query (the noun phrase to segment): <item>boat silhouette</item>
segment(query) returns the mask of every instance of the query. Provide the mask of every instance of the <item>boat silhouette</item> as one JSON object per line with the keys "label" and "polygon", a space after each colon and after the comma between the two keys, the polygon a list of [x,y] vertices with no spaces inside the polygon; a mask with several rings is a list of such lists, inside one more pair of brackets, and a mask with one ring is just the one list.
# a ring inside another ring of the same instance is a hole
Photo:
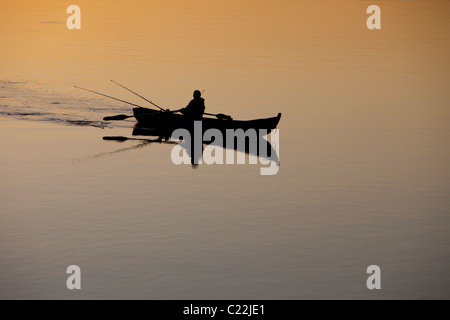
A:
{"label": "boat silhouette", "polygon": [[[138,122],[138,126],[150,128],[155,128],[167,130],[174,130],[178,128],[192,128],[192,119],[184,115],[173,112],[166,112],[150,108],[138,107],[140,108],[133,108],[133,112],[134,116]],[[221,114],[217,115],[214,117],[202,117],[202,130],[215,129],[222,131],[229,129],[241,129],[246,130],[250,129],[259,130],[263,129],[269,132],[276,128],[281,118],[281,113],[278,113],[278,115],[274,117],[249,120],[235,120],[228,116]]]}

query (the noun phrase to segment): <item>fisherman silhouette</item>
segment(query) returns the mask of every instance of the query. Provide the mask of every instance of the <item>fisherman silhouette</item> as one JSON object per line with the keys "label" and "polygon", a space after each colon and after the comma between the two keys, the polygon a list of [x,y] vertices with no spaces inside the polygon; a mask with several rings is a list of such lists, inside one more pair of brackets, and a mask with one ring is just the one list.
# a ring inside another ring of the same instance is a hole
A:
{"label": "fisherman silhouette", "polygon": [[194,120],[201,120],[203,116],[205,109],[205,105],[204,100],[201,96],[201,92],[199,90],[195,90],[193,94],[193,98],[186,107],[180,110],[181,113],[193,119]]}

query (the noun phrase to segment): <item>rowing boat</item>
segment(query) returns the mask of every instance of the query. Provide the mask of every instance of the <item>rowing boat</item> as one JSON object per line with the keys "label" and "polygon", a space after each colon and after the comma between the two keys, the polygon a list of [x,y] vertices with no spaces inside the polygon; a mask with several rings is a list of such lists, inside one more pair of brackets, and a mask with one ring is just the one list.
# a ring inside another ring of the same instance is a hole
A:
{"label": "rowing boat", "polygon": [[[158,110],[140,107],[138,108],[133,108],[134,115],[138,122],[138,125],[142,127],[153,128],[173,129],[180,128],[192,128],[192,121],[193,120],[181,114],[177,114],[172,112],[163,112]],[[276,128],[281,118],[281,112],[276,117],[248,120],[229,120],[205,117],[202,118],[202,126],[203,130],[214,129],[222,130],[231,129],[244,129],[242,130],[253,129],[257,130],[264,129],[270,131]]]}
{"label": "rowing boat", "polygon": [[[194,124],[191,118],[181,114],[177,113],[181,110],[171,111],[165,110],[151,101],[131,90],[116,82],[111,80],[113,82],[159,108],[160,110],[145,108],[133,103],[91,90],[75,86],[77,88],[99,95],[125,103],[135,106],[133,110],[134,115],[132,116],[122,114],[115,116],[109,116],[102,118],[106,121],[115,120],[123,120],[134,116],[138,122],[137,126],[160,129],[170,132],[178,128],[192,129]],[[203,113],[206,115],[215,116],[215,118],[204,117],[201,119],[203,132],[210,129],[224,130],[229,129],[235,130],[238,129],[249,130],[247,129],[262,130],[267,130],[267,134],[277,127],[281,117],[281,112],[276,117],[248,120],[233,120],[230,116],[222,114],[215,114]]]}

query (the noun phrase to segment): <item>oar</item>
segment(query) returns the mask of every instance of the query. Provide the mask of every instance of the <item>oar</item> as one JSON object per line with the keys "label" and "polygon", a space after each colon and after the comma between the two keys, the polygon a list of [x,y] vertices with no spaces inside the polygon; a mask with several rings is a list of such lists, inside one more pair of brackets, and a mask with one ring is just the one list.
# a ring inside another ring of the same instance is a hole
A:
{"label": "oar", "polygon": [[204,113],[204,114],[212,116],[215,116],[217,119],[222,120],[233,120],[233,118],[231,116],[220,113],[218,114]]}
{"label": "oar", "polygon": [[[124,114],[120,114],[122,115],[110,116],[105,117],[102,119],[106,121],[115,120],[123,120],[128,118],[135,117],[134,115],[129,116]],[[157,112],[151,113],[141,114],[141,116],[158,116],[165,115],[169,113],[173,113],[181,111],[179,110],[174,110],[172,111]]]}
{"label": "oar", "polygon": [[168,141],[161,139],[163,138],[153,139],[148,139],[130,138],[122,136],[105,136],[104,135],[103,140],[110,140],[115,141],[122,142],[130,140],[137,141],[143,141],[148,143],[157,142],[155,143],[174,144],[178,144],[178,142],[172,141]]}
{"label": "oar", "polygon": [[120,114],[122,115],[111,116],[107,116],[103,118],[104,121],[117,120],[123,120],[129,118],[134,117],[134,115],[129,116],[124,114]]}
{"label": "oar", "polygon": [[[122,115],[110,116],[105,117],[102,119],[106,121],[115,120],[122,120],[135,116],[128,116],[124,114],[120,114]],[[203,113],[207,115],[214,116],[220,120],[233,120],[231,116],[222,114],[217,114]],[[160,116],[169,113],[179,112],[181,110],[177,110],[173,111],[167,111],[159,113],[153,113],[145,114],[145,116]]]}

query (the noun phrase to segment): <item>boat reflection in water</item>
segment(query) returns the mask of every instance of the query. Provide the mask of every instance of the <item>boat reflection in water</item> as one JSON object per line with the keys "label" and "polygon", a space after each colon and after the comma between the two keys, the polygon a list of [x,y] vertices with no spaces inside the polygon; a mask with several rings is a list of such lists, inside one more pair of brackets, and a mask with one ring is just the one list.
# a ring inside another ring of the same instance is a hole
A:
{"label": "boat reflection in water", "polygon": [[[102,139],[120,142],[131,140],[141,141],[139,145],[127,149],[132,149],[141,148],[151,143],[166,144],[170,144],[174,146],[171,156],[172,160],[175,164],[191,164],[192,168],[197,168],[199,164],[205,163],[206,164],[260,164],[264,166],[270,166],[272,173],[269,173],[269,167],[261,168],[261,174],[271,174],[275,174],[278,170],[279,164],[278,145],[278,130],[274,130],[268,135],[260,131],[261,134],[254,134],[251,139],[248,135],[243,140],[231,135],[233,141],[227,141],[225,132],[222,139],[215,139],[214,136],[208,139],[204,135],[201,140],[192,133],[192,139],[184,137],[180,139],[172,139],[173,130],[169,130],[150,128],[145,128],[137,123],[132,132],[132,138],[120,136],[106,136]],[[126,149],[121,149],[114,152],[121,152]],[[272,144],[265,138],[270,138]],[[185,130],[185,132],[193,132],[190,130]],[[263,173],[265,169],[267,173]]]}

